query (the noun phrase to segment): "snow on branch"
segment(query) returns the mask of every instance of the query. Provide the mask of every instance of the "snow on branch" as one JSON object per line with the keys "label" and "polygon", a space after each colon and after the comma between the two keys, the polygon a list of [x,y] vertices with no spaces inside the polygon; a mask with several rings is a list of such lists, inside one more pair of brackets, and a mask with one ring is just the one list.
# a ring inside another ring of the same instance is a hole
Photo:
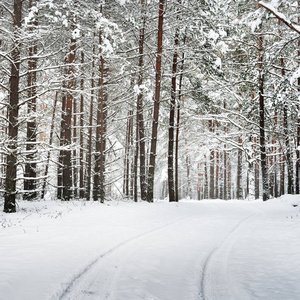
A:
{"label": "snow on branch", "polygon": [[266,3],[263,1],[258,1],[258,4],[263,7],[271,13],[278,19],[288,26],[291,29],[299,34],[300,34],[300,26],[293,23],[283,14],[279,12],[278,11],[277,9],[270,4]]}

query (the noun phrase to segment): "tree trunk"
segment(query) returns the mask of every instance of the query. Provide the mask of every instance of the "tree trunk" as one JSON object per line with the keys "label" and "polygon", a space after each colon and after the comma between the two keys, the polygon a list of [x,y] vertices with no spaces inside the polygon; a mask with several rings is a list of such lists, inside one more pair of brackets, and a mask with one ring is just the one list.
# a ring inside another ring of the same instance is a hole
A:
{"label": "tree trunk", "polygon": [[[104,203],[105,197],[105,155],[106,143],[107,105],[107,93],[104,80],[107,77],[108,69],[105,69],[105,60],[100,49],[100,66],[99,91],[97,113],[96,143],[95,160],[94,177],[93,201],[100,200],[101,203]],[[102,36],[100,31],[99,38],[99,45],[102,45]],[[101,7],[101,13],[102,11],[102,5]]]}
{"label": "tree trunk", "polygon": [[68,89],[67,93],[66,100],[64,128],[64,140],[63,161],[63,200],[67,201],[71,199],[72,195],[72,174],[71,153],[71,148],[70,150],[71,142],[71,135],[72,137],[71,131],[72,111],[74,98],[73,93],[75,89],[76,85],[76,81],[73,64],[75,60],[76,42],[75,38],[71,38],[71,41],[68,58],[68,62],[69,66],[68,71],[68,86],[67,84]]}
{"label": "tree trunk", "polygon": [[92,63],[91,92],[90,108],[89,115],[89,123],[88,134],[87,155],[87,174],[86,179],[87,177],[86,184],[86,200],[90,200],[91,198],[91,191],[92,163],[92,144],[93,124],[94,103],[94,90],[95,84],[94,80],[95,72],[94,73],[95,65],[95,45],[93,45],[93,49],[92,53],[93,53]]}
{"label": "tree trunk", "polygon": [[[300,106],[298,103],[297,108],[298,112],[297,119],[297,129],[296,148],[296,156],[295,175],[295,193],[298,194],[300,193],[300,147]],[[298,40],[298,62],[300,58],[300,40]],[[300,78],[299,76],[297,80],[298,88],[298,92],[300,92]],[[300,1],[298,0],[297,2],[297,6],[298,12],[299,14],[300,8]],[[300,24],[300,15],[298,15],[298,24]]]}
{"label": "tree trunk", "polygon": [[242,147],[242,140],[243,139],[239,138],[239,146],[237,153],[238,157],[237,166],[237,189],[236,187],[237,198],[238,200],[242,200],[243,198],[242,178],[242,150],[240,147]]}
{"label": "tree trunk", "polygon": [[[25,189],[24,198],[26,200],[32,200],[36,199],[37,195],[37,182],[36,161],[35,163],[37,150],[36,147],[37,124],[36,121],[36,94],[37,70],[37,45],[33,45],[29,47],[28,75],[27,81],[28,89],[28,107],[27,112],[30,118],[27,123],[26,138],[26,160],[24,176],[24,191]],[[30,33],[37,29],[38,23],[36,18],[30,25]],[[29,9],[30,11],[33,5],[33,1],[31,0],[29,2]]]}
{"label": "tree trunk", "polygon": [[[63,166],[64,161],[63,160],[64,155],[63,144],[64,146],[65,132],[64,134],[65,127],[64,122],[65,124],[65,117],[66,99],[66,95],[64,91],[63,90],[62,99],[61,112],[60,137],[59,144],[61,149],[59,154],[57,172],[57,198],[62,200],[63,196],[63,170],[64,164]],[[64,90],[66,88],[66,84],[64,80],[63,85]]]}
{"label": "tree trunk", "polygon": [[[182,90],[183,72],[184,66],[185,54],[184,53],[182,54],[181,67],[179,80],[178,93],[177,111],[176,130],[175,153],[175,201],[178,202],[179,200],[179,186],[178,182],[179,172],[178,168],[179,152],[179,140],[180,120],[180,116],[182,97]],[[186,37],[184,37],[184,39],[183,43],[185,44],[185,41]]]}
{"label": "tree trunk", "polygon": [[14,0],[14,9],[13,13],[14,25],[14,43],[11,55],[12,61],[11,65],[10,84],[10,89],[8,113],[9,126],[8,127],[8,136],[9,140],[8,149],[6,175],[4,201],[4,212],[9,213],[16,212],[16,197],[17,161],[18,135],[19,99],[19,91],[20,69],[20,49],[21,45],[19,36],[20,32],[22,16],[22,0]]}
{"label": "tree trunk", "polygon": [[[291,154],[290,138],[289,134],[288,113],[288,104],[284,100],[283,107],[283,126],[285,141],[285,156],[287,167],[287,193],[291,195],[294,191],[293,182],[293,166]],[[286,76],[285,75],[284,63],[284,59],[280,57],[281,73],[282,77]]]}
{"label": "tree trunk", "polygon": [[269,189],[268,182],[267,167],[266,163],[267,163],[266,149],[265,126],[265,112],[264,85],[263,62],[263,38],[261,33],[259,33],[258,38],[258,83],[259,103],[260,135],[260,148],[261,170],[262,182],[263,192],[262,190],[263,197],[263,201],[269,200]]}
{"label": "tree trunk", "polygon": [[[260,172],[259,164],[257,160],[258,159],[255,159],[254,166],[254,176],[255,194],[255,199],[259,199],[260,193]],[[258,156],[257,149],[257,138],[255,135],[254,140],[254,154],[255,158],[259,157]]]}
{"label": "tree trunk", "polygon": [[[210,150],[210,182],[209,195],[210,199],[214,199],[215,197],[215,177],[214,173],[215,169],[215,152],[214,150]],[[213,125],[214,127],[214,123],[211,119],[209,122],[209,128],[210,132],[213,132],[214,130]]]}
{"label": "tree trunk", "polygon": [[[53,110],[52,115],[52,119],[50,128],[49,143],[49,147],[51,147],[53,140],[54,129],[55,121],[55,117],[57,104],[58,98],[58,92],[56,92],[54,102]],[[48,174],[49,170],[49,166],[51,153],[50,150],[48,150],[46,163],[43,182],[42,188],[41,199],[44,199],[47,181]]]}
{"label": "tree trunk", "polygon": [[[138,128],[137,126],[138,132],[138,138],[139,144],[136,149],[139,149],[140,159],[140,179],[141,199],[146,201],[147,197],[147,191],[146,170],[146,166],[145,159],[146,155],[145,148],[145,131],[144,127],[143,104],[143,97],[144,95],[142,87],[143,83],[144,51],[145,29],[145,24],[146,20],[145,13],[146,15],[145,8],[145,1],[141,0],[140,3],[141,5],[142,23],[139,34],[139,53],[138,76],[138,82],[139,92],[137,98],[137,112]],[[134,175],[137,176],[137,174]]]}
{"label": "tree trunk", "polygon": [[178,52],[177,54],[179,42],[179,30],[177,26],[174,39],[174,50],[173,57],[172,72],[171,87],[172,85],[171,94],[170,110],[169,123],[169,128],[168,151],[168,181],[169,201],[171,202],[178,201],[175,196],[174,173],[174,133],[175,117],[176,95],[176,86],[177,70]]}
{"label": "tree trunk", "polygon": [[159,113],[160,97],[161,83],[162,73],[161,69],[162,65],[162,51],[163,31],[164,9],[165,0],[160,0],[159,3],[158,34],[157,52],[156,63],[156,70],[155,89],[154,110],[153,115],[152,132],[150,152],[149,168],[148,177],[148,181],[147,202],[153,202],[154,184],[154,177],[156,154],[157,143],[158,129],[158,121]]}
{"label": "tree trunk", "polygon": [[226,145],[224,145],[223,158],[223,199],[226,200],[227,200],[227,156]]}
{"label": "tree trunk", "polygon": [[[79,181],[79,196],[82,200],[84,197],[84,149],[83,151],[84,143],[84,94],[83,96],[84,88],[84,71],[82,71],[80,85],[81,94],[80,99],[80,155],[79,153],[80,158],[80,162]],[[84,53],[82,50],[81,55],[81,63],[83,66],[84,62]]]}

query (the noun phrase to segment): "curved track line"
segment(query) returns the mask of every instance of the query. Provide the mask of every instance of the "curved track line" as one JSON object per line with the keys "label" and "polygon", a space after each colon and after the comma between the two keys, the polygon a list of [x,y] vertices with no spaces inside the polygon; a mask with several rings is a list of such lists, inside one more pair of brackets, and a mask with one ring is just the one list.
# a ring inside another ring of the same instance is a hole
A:
{"label": "curved track line", "polygon": [[185,217],[181,218],[169,223],[143,233],[139,234],[128,239],[116,245],[116,246],[101,254],[92,261],[81,270],[81,272],[77,273],[73,278],[67,285],[56,299],[63,300],[71,292],[74,287],[89,270],[99,261],[104,257],[114,252],[121,247],[128,244],[133,241],[150,234],[166,228],[172,225],[182,221],[185,219],[194,217],[190,215]]}
{"label": "curved track line", "polygon": [[257,213],[253,213],[250,215],[238,222],[226,236],[219,245],[214,248],[208,255],[203,268],[202,274],[201,285],[200,284],[199,298],[203,300],[206,300],[206,290],[205,292],[206,286],[207,275],[209,267],[209,266],[213,258],[219,250],[223,247],[226,242],[232,235],[234,233],[241,228],[241,226],[255,215]]}

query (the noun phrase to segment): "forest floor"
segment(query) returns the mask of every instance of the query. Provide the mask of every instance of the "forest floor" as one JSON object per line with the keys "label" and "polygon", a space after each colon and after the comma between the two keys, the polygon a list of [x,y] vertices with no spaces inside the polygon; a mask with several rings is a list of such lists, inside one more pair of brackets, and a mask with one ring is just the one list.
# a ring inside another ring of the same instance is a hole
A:
{"label": "forest floor", "polygon": [[216,200],[194,201],[183,201],[179,203],[157,202],[153,203],[111,202],[104,203],[75,201],[64,203],[57,201],[19,202],[17,214],[0,214],[0,300],[61,300],[66,299],[77,300],[84,299],[136,300],[140,299],[155,300],[221,300],[234,299],[239,300],[254,299],[275,300],[300,299],[300,196],[284,196],[284,197],[267,201],[226,201]]}

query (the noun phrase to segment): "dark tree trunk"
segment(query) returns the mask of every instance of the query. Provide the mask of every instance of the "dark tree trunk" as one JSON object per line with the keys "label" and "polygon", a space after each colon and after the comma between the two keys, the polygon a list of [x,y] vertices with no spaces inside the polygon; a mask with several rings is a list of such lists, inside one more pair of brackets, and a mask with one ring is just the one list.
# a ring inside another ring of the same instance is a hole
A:
{"label": "dark tree trunk", "polygon": [[19,34],[20,34],[19,29],[21,28],[22,12],[22,0],[14,0],[14,9],[13,13],[14,25],[14,38],[15,42],[11,54],[12,61],[11,65],[10,84],[10,89],[8,113],[9,126],[8,127],[8,136],[9,140],[8,149],[6,175],[5,183],[4,206],[4,212],[9,213],[16,212],[16,197],[17,161],[18,127],[19,105],[19,91],[20,69],[20,48],[21,46]]}
{"label": "dark tree trunk", "polygon": [[204,190],[203,195],[204,193],[204,199],[208,199],[209,193],[208,194],[209,189],[208,178],[208,172],[207,159],[205,155],[204,158],[205,162],[204,167]]}
{"label": "dark tree trunk", "polygon": [[157,52],[156,63],[156,72],[155,89],[154,110],[153,115],[152,132],[150,152],[148,179],[147,202],[153,202],[154,184],[154,177],[156,154],[157,143],[158,129],[158,121],[159,113],[160,97],[161,83],[162,73],[161,69],[162,65],[162,53],[163,31],[164,9],[165,0],[160,0],[159,3],[158,34]]}
{"label": "dark tree trunk", "polygon": [[293,194],[294,190],[293,183],[293,166],[291,154],[290,138],[289,135],[288,122],[287,103],[284,103],[283,112],[284,122],[284,126],[285,146],[285,155],[287,166],[287,193],[289,194]]}
{"label": "dark tree trunk", "polygon": [[[296,155],[295,174],[295,193],[298,194],[300,193],[300,147],[300,105],[297,105],[298,114],[297,119],[297,129],[296,148]],[[298,62],[300,58],[300,40],[298,40]],[[300,78],[299,76],[297,80],[298,86],[298,92],[300,92]],[[300,1],[298,0],[297,2],[297,6],[298,12],[299,14],[300,8]],[[300,24],[300,15],[298,15],[298,24]]]}
{"label": "dark tree trunk", "polygon": [[[255,199],[259,199],[260,193],[260,175],[259,168],[260,170],[259,164],[257,160],[256,158],[255,162],[254,169],[254,176],[255,194]],[[259,157],[258,156],[257,147],[257,137],[254,137],[254,154],[255,158]]]}
{"label": "dark tree trunk", "polygon": [[[79,183],[79,196],[81,199],[84,198],[84,149],[83,151],[84,143],[84,94],[83,96],[84,88],[84,73],[83,71],[81,75],[80,88],[81,92],[80,101],[80,156],[79,154],[80,160]],[[81,60],[82,66],[84,63],[84,53],[82,50],[81,55]]]}
{"label": "dark tree trunk", "polygon": [[265,128],[265,111],[264,86],[263,63],[263,41],[262,34],[259,34],[258,39],[258,82],[259,104],[259,115],[260,123],[259,121],[260,129],[260,151],[261,167],[262,185],[263,189],[262,193],[263,195],[263,201],[269,200],[269,188],[268,184],[267,165],[266,147]]}
{"label": "dark tree trunk", "polygon": [[[58,92],[56,92],[54,102],[53,110],[52,115],[52,119],[50,128],[49,143],[49,147],[51,147],[53,140],[54,129],[55,123],[55,117],[57,104],[58,98]],[[47,181],[48,174],[49,170],[49,166],[51,153],[50,150],[48,150],[46,163],[45,168],[44,177],[43,182],[41,195],[41,199],[44,199]]]}
{"label": "dark tree trunk", "polygon": [[[214,150],[210,150],[210,182],[209,195],[210,199],[214,199],[215,197],[215,152]],[[211,119],[209,122],[209,128],[210,132],[213,132],[214,130],[214,123]]]}
{"label": "dark tree trunk", "polygon": [[92,69],[91,86],[91,99],[90,103],[89,120],[88,136],[87,151],[87,161],[86,192],[86,200],[90,200],[91,198],[91,193],[92,163],[92,144],[93,124],[94,103],[94,90],[95,84],[94,80],[95,72],[94,73],[95,65],[95,44],[93,47]]}
{"label": "dark tree trunk", "polygon": [[237,153],[238,157],[237,166],[237,192],[236,190],[237,195],[237,199],[242,200],[243,198],[242,178],[242,150],[240,147],[242,147],[242,140],[243,139],[239,138],[239,147]]}
{"label": "dark tree trunk", "polygon": [[[72,183],[74,194],[74,198],[78,198],[78,172],[77,155],[77,151],[75,146],[72,152],[71,165],[71,169],[72,179],[73,183]],[[73,144],[76,145],[77,143],[78,138],[77,135],[77,101],[76,97],[73,97],[73,114],[72,112],[73,120],[73,138],[72,136]]]}
{"label": "dark tree trunk", "polygon": [[[179,172],[178,168],[179,152],[179,142],[180,122],[180,116],[182,97],[182,91],[183,73],[184,65],[185,55],[184,53],[182,54],[181,67],[179,80],[178,93],[177,111],[176,130],[175,153],[175,199],[177,203],[179,200],[179,186],[178,182]],[[185,36],[184,39],[183,43],[185,44],[185,38],[186,40]]]}
{"label": "dark tree trunk", "polygon": [[[287,193],[289,194],[293,194],[294,190],[293,183],[293,167],[290,142],[288,118],[288,105],[285,100],[283,107],[283,127],[285,139],[285,156],[287,167]],[[281,74],[284,78],[285,74],[284,63],[284,59],[280,58],[281,70]]]}
{"label": "dark tree trunk", "polygon": [[143,92],[142,88],[143,82],[143,72],[144,72],[143,68],[144,64],[144,51],[145,29],[145,24],[146,20],[145,13],[145,1],[141,0],[140,5],[141,3],[142,23],[142,27],[140,28],[139,41],[139,66],[138,79],[139,93],[137,99],[137,103],[138,135],[138,139],[139,143],[138,147],[140,155],[140,178],[141,200],[147,200],[147,191],[146,170],[146,165],[145,160],[146,156],[145,145],[145,131],[144,127],[143,104]]}
{"label": "dark tree trunk", "polygon": [[138,168],[139,147],[139,114],[137,110],[136,127],[136,131],[135,136],[136,134],[135,150],[134,161],[133,165],[134,183],[134,201],[137,202],[138,202],[138,176],[137,172]]}
{"label": "dark tree trunk", "polygon": [[68,74],[69,77],[67,86],[68,88],[66,99],[66,104],[64,118],[64,145],[65,149],[63,151],[63,173],[62,171],[63,179],[63,193],[62,198],[66,201],[70,200],[72,196],[72,174],[71,153],[71,149],[69,149],[71,144],[71,136],[72,136],[71,132],[72,112],[74,98],[73,93],[75,89],[76,85],[76,81],[73,64],[75,60],[76,43],[75,39],[71,38],[71,42],[69,51],[68,62],[69,65]]}
{"label": "dark tree trunk", "polygon": [[[61,116],[60,136],[60,141],[59,141],[61,149],[59,155],[58,161],[57,176],[57,198],[62,200],[63,196],[63,163],[64,163],[63,159],[64,153],[63,148],[65,136],[64,129],[65,131],[65,124],[64,126],[65,120],[66,98],[66,95],[64,91],[62,95]],[[65,89],[65,81],[63,85]]]}
{"label": "dark tree trunk", "polygon": [[168,151],[168,181],[169,201],[171,202],[178,201],[175,196],[174,172],[174,133],[175,117],[176,95],[176,87],[177,71],[178,55],[177,50],[179,43],[179,30],[177,27],[176,30],[174,40],[174,49],[172,69],[172,73],[171,86],[172,86],[171,93],[170,111],[169,120],[169,128]]}
{"label": "dark tree trunk", "polygon": [[227,156],[226,145],[224,145],[223,158],[223,199],[226,200],[227,200]]}
{"label": "dark tree trunk", "polygon": [[[26,200],[32,200],[36,199],[37,195],[37,182],[36,161],[36,151],[37,153],[36,144],[37,140],[36,137],[37,133],[36,112],[36,94],[37,70],[37,45],[29,46],[28,76],[27,80],[28,90],[28,107],[27,111],[30,119],[27,123],[26,138],[26,160],[24,176],[24,191],[25,189],[24,198]],[[37,29],[38,23],[36,18],[35,21],[30,24],[30,33]],[[33,5],[33,1],[31,0],[29,2],[29,11]]]}
{"label": "dark tree trunk", "polygon": [[[107,94],[106,89],[104,85],[104,79],[107,75],[108,69],[105,69],[105,65],[103,57],[101,53],[100,60],[100,81],[99,79],[100,94],[98,98],[97,118],[96,139],[95,164],[94,173],[94,179],[93,200],[95,201],[100,200],[101,203],[103,203],[105,199],[105,159],[106,139],[106,135],[107,101]],[[100,36],[100,46],[101,44],[101,34]]]}
{"label": "dark tree trunk", "polygon": [[[132,182],[131,178],[132,176],[136,177],[135,163],[134,164],[133,171],[131,174],[131,159],[133,130],[133,112],[132,110],[128,112],[127,126],[126,133],[125,156],[124,163],[124,186],[123,190],[126,197],[129,197],[130,193],[130,182]],[[137,157],[135,154],[135,158]]]}
{"label": "dark tree trunk", "polygon": [[216,151],[212,150],[210,152],[210,186],[209,191],[210,189],[209,195],[210,199],[214,199],[215,197],[215,178],[214,174],[215,168],[215,152]]}

